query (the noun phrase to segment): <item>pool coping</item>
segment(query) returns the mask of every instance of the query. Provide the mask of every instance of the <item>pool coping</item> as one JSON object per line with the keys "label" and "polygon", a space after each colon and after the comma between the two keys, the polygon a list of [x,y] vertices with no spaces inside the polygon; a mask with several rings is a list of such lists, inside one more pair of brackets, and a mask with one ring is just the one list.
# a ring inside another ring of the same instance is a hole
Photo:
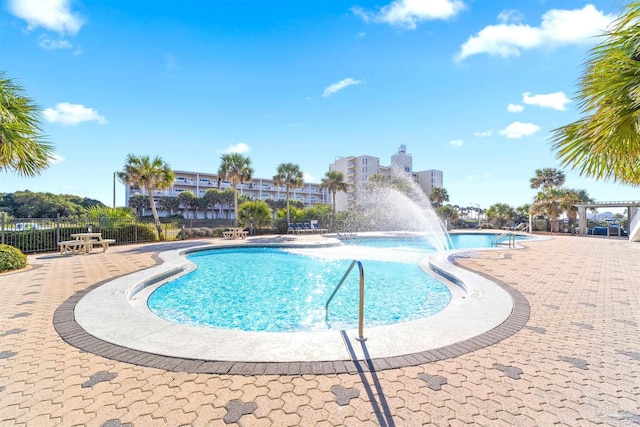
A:
{"label": "pool coping", "polygon": [[[100,288],[108,290],[104,285],[115,281],[112,279],[99,283],[76,293],[57,309],[54,316],[54,326],[64,340],[77,348],[108,358],[139,365],[159,368],[171,371],[253,375],[266,374],[284,374],[288,375],[311,374],[329,374],[386,369],[415,365],[458,356],[496,343],[512,335],[525,325],[529,317],[529,304],[522,294],[509,286],[494,279],[485,277],[509,295],[513,303],[513,307],[506,319],[487,331],[466,339],[422,351],[411,352],[398,355],[375,357],[376,351],[370,351],[374,340],[362,343],[350,339],[357,334],[350,331],[340,333],[348,352],[347,356],[336,360],[291,360],[285,361],[217,360],[209,358],[189,357],[177,357],[170,355],[163,355],[108,342],[85,331],[76,318],[77,305],[89,293]],[[454,280],[463,276],[463,281],[469,282],[468,276],[484,277],[455,265],[455,256],[462,256],[470,250],[460,250],[452,253],[436,254],[430,258],[429,262]],[[164,270],[175,268],[172,263],[162,259],[167,254],[163,253],[155,258],[160,263],[155,267],[115,279],[121,279],[137,275],[149,277],[149,270],[164,266]],[[365,336],[371,336],[365,328]],[[178,251],[167,251],[183,253],[185,249]],[[262,247],[268,245],[258,244]],[[311,344],[317,348],[317,344]]]}

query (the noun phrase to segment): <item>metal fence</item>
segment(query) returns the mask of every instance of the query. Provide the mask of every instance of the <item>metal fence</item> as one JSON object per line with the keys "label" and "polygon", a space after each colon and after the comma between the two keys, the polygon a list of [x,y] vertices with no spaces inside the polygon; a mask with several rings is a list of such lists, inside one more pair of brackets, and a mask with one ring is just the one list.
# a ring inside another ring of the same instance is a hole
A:
{"label": "metal fence", "polygon": [[[102,237],[106,239],[115,239],[115,244],[159,241],[161,238],[153,218],[144,218],[127,221],[120,220],[114,221],[104,218],[98,220],[86,217],[72,218],[58,216],[54,218],[8,218],[5,213],[0,213],[0,243],[10,245],[19,249],[24,253],[33,253],[58,251],[58,242],[72,239],[71,234],[91,231],[102,233]],[[177,240],[183,238],[181,221],[173,220],[169,221],[161,219],[162,240]]]}

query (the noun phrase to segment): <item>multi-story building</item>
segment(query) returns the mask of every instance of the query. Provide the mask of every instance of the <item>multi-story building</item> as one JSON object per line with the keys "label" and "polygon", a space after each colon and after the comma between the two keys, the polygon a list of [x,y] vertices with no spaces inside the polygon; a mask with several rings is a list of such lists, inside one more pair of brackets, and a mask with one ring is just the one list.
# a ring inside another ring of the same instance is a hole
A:
{"label": "multi-story building", "polygon": [[[232,188],[230,181],[222,181],[218,184],[218,175],[214,174],[184,171],[174,170],[175,178],[173,186],[166,190],[153,191],[154,198],[167,197],[176,197],[184,191],[190,191],[197,197],[203,197],[208,189],[227,189]],[[239,195],[249,196],[253,200],[286,200],[285,186],[276,186],[272,179],[258,178],[253,178],[251,182],[239,185]],[[305,183],[302,188],[290,189],[290,200],[300,201],[307,207],[319,204],[331,203],[329,193],[325,190],[320,189],[320,184],[310,183]],[[127,186],[125,190],[125,200],[128,207],[130,196],[145,194],[142,190]],[[211,215],[211,211],[207,212],[199,212],[198,216],[203,218],[207,215]],[[222,206],[216,206],[213,210],[221,210]],[[160,216],[166,216],[167,212],[159,212]]]}
{"label": "multi-story building", "polygon": [[391,156],[391,166],[380,166],[379,158],[367,155],[359,156],[338,157],[329,167],[330,170],[334,170],[342,172],[348,185],[347,193],[341,192],[336,193],[336,211],[344,211],[354,202],[358,191],[363,188],[369,178],[373,175],[379,174],[390,176],[395,167],[411,175],[413,179],[420,187],[425,194],[429,196],[435,187],[443,188],[443,172],[438,170],[429,170],[414,172],[412,164],[412,155],[406,152],[406,145],[401,145],[397,153]]}

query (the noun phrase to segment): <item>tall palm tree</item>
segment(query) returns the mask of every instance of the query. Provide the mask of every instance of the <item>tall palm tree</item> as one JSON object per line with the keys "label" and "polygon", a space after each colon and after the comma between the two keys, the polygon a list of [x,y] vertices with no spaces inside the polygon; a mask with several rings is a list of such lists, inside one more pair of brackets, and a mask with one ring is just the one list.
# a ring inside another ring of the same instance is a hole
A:
{"label": "tall palm tree", "polygon": [[544,168],[535,170],[535,176],[530,179],[530,184],[531,188],[535,189],[542,188],[543,191],[551,188],[555,188],[562,187],[566,180],[566,176],[563,171],[553,168]]}
{"label": "tall palm tree", "polygon": [[152,159],[148,156],[137,156],[129,153],[126,159],[123,171],[117,173],[119,180],[126,185],[141,189],[148,194],[149,202],[153,215],[158,234],[159,240],[164,240],[162,228],[157,211],[153,195],[153,191],[167,189],[171,187],[175,179],[175,176],[169,165],[157,156]]}
{"label": "tall palm tree", "polygon": [[277,168],[277,173],[273,178],[274,184],[278,186],[285,185],[286,199],[287,223],[290,223],[290,214],[289,193],[291,189],[303,187],[304,183],[303,173],[297,164],[289,163],[281,163]]}
{"label": "tall palm tree", "polygon": [[448,193],[446,189],[441,187],[434,187],[431,192],[429,196],[429,201],[435,204],[436,207],[440,207],[443,202],[449,202],[449,197]]}
{"label": "tall palm tree", "polygon": [[249,182],[251,181],[254,170],[251,166],[251,161],[249,158],[238,153],[230,153],[221,155],[221,162],[218,173],[220,179],[230,181],[234,191],[234,225],[238,226],[238,185]]}
{"label": "tall palm tree", "polygon": [[7,78],[4,72],[0,72],[0,170],[14,171],[19,175],[29,177],[36,176],[49,166],[53,158],[52,145],[44,141],[40,126],[41,116],[38,108],[31,99],[26,96],[23,88]]}
{"label": "tall palm tree", "polygon": [[321,189],[327,189],[332,195],[333,213],[334,219],[336,212],[336,192],[341,191],[346,192],[348,187],[347,183],[344,182],[344,175],[341,171],[331,170],[326,172],[324,177],[322,178],[320,186]]}
{"label": "tall palm tree", "polygon": [[553,130],[553,149],[562,163],[576,170],[582,175],[599,179],[611,179],[640,187],[640,2],[633,1],[624,6],[619,17],[605,34],[603,40],[590,51],[590,55],[580,80],[578,93],[576,99],[580,107],[583,117],[574,122]]}

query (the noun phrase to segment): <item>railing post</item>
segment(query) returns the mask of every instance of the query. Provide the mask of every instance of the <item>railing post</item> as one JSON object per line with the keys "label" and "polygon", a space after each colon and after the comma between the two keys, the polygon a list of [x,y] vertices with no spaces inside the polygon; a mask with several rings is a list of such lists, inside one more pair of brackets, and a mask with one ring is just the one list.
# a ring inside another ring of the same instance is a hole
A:
{"label": "railing post", "polygon": [[363,336],[364,316],[364,271],[362,266],[360,262],[358,262],[360,275],[359,280],[360,291],[359,300],[359,330],[357,340],[360,341],[364,341],[367,339]]}

